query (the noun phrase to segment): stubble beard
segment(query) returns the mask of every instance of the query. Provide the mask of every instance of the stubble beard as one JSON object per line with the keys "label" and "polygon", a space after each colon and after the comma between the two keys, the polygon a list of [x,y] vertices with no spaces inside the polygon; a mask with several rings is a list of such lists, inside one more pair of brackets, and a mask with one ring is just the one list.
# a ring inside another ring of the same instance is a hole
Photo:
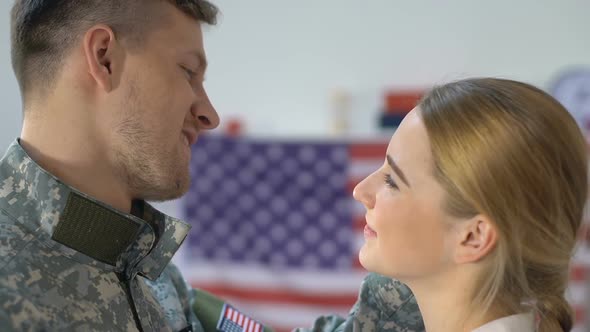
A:
{"label": "stubble beard", "polygon": [[127,101],[126,114],[115,130],[121,144],[115,148],[115,164],[120,180],[125,182],[133,199],[141,199],[151,201],[164,201],[179,198],[188,190],[190,179],[187,163],[179,152],[179,145],[167,146],[160,140],[156,139],[152,133],[145,126],[142,121],[141,107],[135,91],[130,91]]}

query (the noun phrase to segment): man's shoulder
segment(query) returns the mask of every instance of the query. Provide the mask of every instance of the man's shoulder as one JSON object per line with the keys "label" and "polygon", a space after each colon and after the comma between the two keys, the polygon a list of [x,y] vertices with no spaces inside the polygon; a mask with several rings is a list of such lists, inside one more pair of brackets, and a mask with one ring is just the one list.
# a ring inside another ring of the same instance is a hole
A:
{"label": "man's shoulder", "polygon": [[39,317],[39,310],[37,305],[30,300],[32,299],[21,292],[15,289],[0,287],[0,303],[4,303],[2,310],[0,310],[0,326],[7,331],[16,331],[33,330],[33,324],[38,328],[46,328],[46,326],[38,323],[39,322],[32,323],[35,321],[35,317]]}
{"label": "man's shoulder", "polygon": [[40,269],[30,268],[27,274],[19,274],[12,270],[3,271],[8,274],[1,277],[5,280],[0,281],[0,302],[2,306],[0,313],[0,326],[8,331],[52,331],[75,330],[95,330],[102,328],[109,330],[109,324],[102,321],[101,315],[104,315],[104,310],[88,298],[81,297],[76,294],[78,290]]}
{"label": "man's shoulder", "polygon": [[23,241],[19,241],[17,234],[19,231],[17,225],[5,222],[4,215],[0,221],[0,301],[3,305],[0,315],[0,326],[7,329],[12,329],[15,331],[28,330],[32,330],[37,328],[42,329],[47,327],[40,318],[44,316],[43,311],[47,306],[40,302],[40,294],[44,293],[48,290],[39,287],[39,281],[48,282],[50,277],[42,271],[27,264],[22,264]]}
{"label": "man's shoulder", "polygon": [[46,240],[40,237],[5,212],[0,209],[0,290],[14,289],[23,294],[33,294],[44,291],[53,286],[57,281],[56,275],[81,264],[51,249]]}
{"label": "man's shoulder", "polygon": [[152,281],[145,279],[146,283],[151,286],[152,286],[154,293],[160,302],[165,302],[169,296],[179,297],[177,298],[186,305],[188,305],[188,301],[191,295],[190,292],[190,288],[177,266],[171,261],[165,268],[160,276],[156,280]]}
{"label": "man's shoulder", "polygon": [[14,218],[1,209],[0,210],[0,275],[2,275],[6,264],[21,252],[25,247],[27,243],[32,237],[23,226],[18,223]]}
{"label": "man's shoulder", "polygon": [[409,287],[397,280],[370,272],[363,282],[359,296],[359,301],[357,309],[355,313],[357,324],[363,327],[361,330],[376,330],[391,332],[401,331],[416,332],[424,331],[424,327],[421,315],[415,298]]}

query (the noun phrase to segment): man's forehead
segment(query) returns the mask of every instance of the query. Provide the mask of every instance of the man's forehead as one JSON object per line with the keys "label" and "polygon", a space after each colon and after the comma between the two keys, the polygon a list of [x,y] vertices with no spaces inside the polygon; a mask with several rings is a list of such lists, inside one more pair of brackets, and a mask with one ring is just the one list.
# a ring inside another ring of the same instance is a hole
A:
{"label": "man's forehead", "polygon": [[179,29],[171,27],[157,31],[154,33],[150,43],[152,48],[164,50],[165,53],[176,58],[180,57],[191,63],[198,63],[199,66],[206,66],[207,62],[200,29],[195,30],[194,26],[183,29]]}
{"label": "man's forehead", "polygon": [[189,16],[174,6],[169,6],[163,9],[165,12],[161,14],[165,16],[163,26],[159,29],[162,42],[179,43],[185,44],[192,48],[196,47],[202,49],[203,47],[202,26],[201,22]]}

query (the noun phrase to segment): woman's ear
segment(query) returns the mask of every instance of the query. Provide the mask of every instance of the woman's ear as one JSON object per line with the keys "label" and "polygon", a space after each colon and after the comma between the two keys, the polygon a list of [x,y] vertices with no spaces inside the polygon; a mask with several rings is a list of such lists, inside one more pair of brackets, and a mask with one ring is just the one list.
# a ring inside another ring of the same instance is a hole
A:
{"label": "woman's ear", "polygon": [[497,242],[497,230],[495,225],[490,219],[483,215],[478,215],[468,220],[463,222],[459,226],[458,237],[456,243],[454,259],[456,264],[460,264],[476,262],[484,258],[493,250]]}

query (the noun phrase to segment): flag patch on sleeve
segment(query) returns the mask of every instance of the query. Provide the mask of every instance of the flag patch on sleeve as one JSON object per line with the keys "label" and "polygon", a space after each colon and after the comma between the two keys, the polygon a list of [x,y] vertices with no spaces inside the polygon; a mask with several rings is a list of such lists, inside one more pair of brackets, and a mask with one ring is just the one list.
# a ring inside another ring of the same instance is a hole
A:
{"label": "flag patch on sleeve", "polygon": [[263,332],[263,325],[240,312],[229,304],[225,304],[222,310],[217,326],[218,331],[223,332]]}

